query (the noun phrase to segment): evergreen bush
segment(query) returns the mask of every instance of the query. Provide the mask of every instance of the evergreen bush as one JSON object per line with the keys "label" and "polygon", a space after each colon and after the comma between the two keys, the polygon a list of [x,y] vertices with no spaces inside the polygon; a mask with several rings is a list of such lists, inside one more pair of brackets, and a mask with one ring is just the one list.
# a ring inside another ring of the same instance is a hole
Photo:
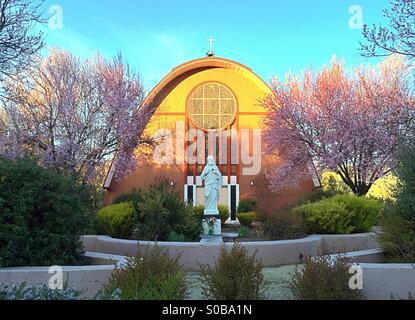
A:
{"label": "evergreen bush", "polygon": [[252,223],[256,221],[256,218],[257,216],[255,212],[245,212],[241,213],[237,213],[237,217],[242,226],[246,226],[248,227],[252,225]]}
{"label": "evergreen bush", "polygon": [[28,159],[18,160],[12,160],[0,159],[0,267],[35,266],[68,265],[81,263],[83,259],[83,247],[80,238],[86,230],[90,230],[92,218],[91,205],[91,189],[78,183],[70,177],[61,176],[54,171],[41,168],[33,161]]}
{"label": "evergreen bush", "polygon": [[398,195],[396,204],[397,208],[404,219],[408,220],[415,221],[415,144],[406,147],[400,158],[399,164],[396,172],[399,178]]}
{"label": "evergreen bush", "polygon": [[191,205],[184,202],[179,194],[170,187],[168,179],[160,179],[145,190],[135,191],[129,194],[123,195],[117,198],[115,202],[124,201],[128,201],[132,203],[135,211],[134,218],[134,227],[135,237],[141,240],[160,241],[166,241],[172,232],[185,237],[187,241],[193,241],[198,240],[202,231],[202,226],[201,219],[195,214],[194,209]]}
{"label": "evergreen bush", "polygon": [[311,203],[307,203],[292,210],[294,213],[299,214],[303,217],[305,226],[308,233],[333,234],[346,234],[364,232],[369,232],[381,215],[382,211],[382,205],[376,200],[363,197],[358,197],[354,195],[340,195],[330,198],[325,198],[317,202]]}
{"label": "evergreen bush", "polygon": [[134,225],[134,218],[135,212],[134,207],[132,202],[124,202],[108,206],[102,209],[97,213],[97,217],[99,229],[103,234],[108,235],[115,238],[125,239],[129,239],[133,231]]}
{"label": "evergreen bush", "polygon": [[378,241],[384,252],[387,262],[394,263],[415,263],[415,222],[404,219],[397,211],[391,211],[382,218],[381,223],[382,230],[378,236]]}

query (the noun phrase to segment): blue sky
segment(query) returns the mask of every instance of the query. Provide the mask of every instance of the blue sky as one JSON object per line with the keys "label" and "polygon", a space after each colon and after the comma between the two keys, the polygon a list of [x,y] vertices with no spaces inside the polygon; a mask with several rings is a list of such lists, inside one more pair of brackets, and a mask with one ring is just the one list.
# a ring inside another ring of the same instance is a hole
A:
{"label": "blue sky", "polygon": [[46,0],[45,11],[52,5],[60,5],[63,11],[63,28],[54,30],[44,27],[48,47],[61,47],[71,51],[78,56],[89,57],[98,50],[106,57],[110,58],[120,51],[133,68],[141,73],[146,87],[149,90],[175,66],[186,61],[204,56],[209,47],[207,40],[211,34],[216,40],[214,47],[217,56],[232,59],[247,65],[268,82],[274,75],[283,77],[287,71],[298,72],[308,67],[318,67],[328,62],[333,55],[346,60],[348,67],[362,63],[377,63],[376,59],[369,59],[359,56],[358,41],[362,39],[361,30],[349,28],[349,21],[354,15],[348,12],[351,6],[360,5],[363,10],[363,22],[369,24],[383,21],[382,10],[389,6],[389,0],[203,0],[153,0]]}

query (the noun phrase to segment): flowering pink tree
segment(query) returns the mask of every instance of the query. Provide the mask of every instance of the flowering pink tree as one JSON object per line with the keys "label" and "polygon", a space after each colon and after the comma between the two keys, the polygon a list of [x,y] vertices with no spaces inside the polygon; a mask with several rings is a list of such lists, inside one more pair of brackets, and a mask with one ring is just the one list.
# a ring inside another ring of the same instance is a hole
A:
{"label": "flowering pink tree", "polygon": [[274,80],[273,87],[275,93],[264,100],[264,106],[269,110],[265,121],[266,131],[265,137],[269,153],[277,156],[280,160],[277,166],[267,173],[271,188],[276,191],[288,186],[295,186],[303,179],[310,176],[310,169],[316,169],[320,175],[327,170],[333,171],[340,175],[345,184],[357,195],[365,195],[376,180],[384,176],[394,168],[399,144],[409,138],[414,116],[414,102],[410,94],[408,67],[403,60],[392,57],[376,68],[358,68],[350,75],[346,74],[343,64],[334,61],[317,73],[306,71],[301,80],[290,75],[284,84]]}
{"label": "flowering pink tree", "polygon": [[117,169],[119,173],[131,170],[138,161],[134,152],[141,141],[140,137],[149,119],[151,110],[140,108],[144,97],[144,90],[138,75],[131,71],[120,55],[110,62],[97,55],[94,59],[83,61],[64,51],[52,50],[49,56],[31,68],[27,77],[6,81],[5,86],[7,97],[0,112],[0,151],[3,156],[14,157],[29,154],[36,157],[43,166],[54,168],[63,173],[72,175],[83,182],[96,182],[101,180],[110,161],[117,152]]}

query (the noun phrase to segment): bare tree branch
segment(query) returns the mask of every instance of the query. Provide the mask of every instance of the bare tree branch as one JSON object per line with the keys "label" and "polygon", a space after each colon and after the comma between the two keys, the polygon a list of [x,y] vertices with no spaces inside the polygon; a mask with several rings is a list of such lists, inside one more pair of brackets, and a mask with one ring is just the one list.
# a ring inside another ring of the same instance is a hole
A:
{"label": "bare tree branch", "polygon": [[24,0],[0,0],[0,80],[9,77],[18,75],[23,70],[32,63],[35,55],[44,46],[43,35],[41,31],[37,33],[33,32],[34,27],[39,23],[45,23],[41,16],[40,10],[43,0],[36,1]]}
{"label": "bare tree branch", "polygon": [[389,22],[389,26],[374,25],[371,27],[364,25],[363,35],[366,41],[361,43],[360,43],[362,55],[366,57],[378,57],[389,56],[395,54],[405,55],[412,59],[415,58],[415,0],[393,0],[391,3],[391,8],[383,11],[385,16]]}

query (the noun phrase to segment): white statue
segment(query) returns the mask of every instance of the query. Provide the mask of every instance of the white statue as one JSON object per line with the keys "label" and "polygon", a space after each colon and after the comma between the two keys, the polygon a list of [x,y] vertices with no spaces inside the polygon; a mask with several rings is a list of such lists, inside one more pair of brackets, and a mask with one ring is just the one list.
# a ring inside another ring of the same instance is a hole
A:
{"label": "white statue", "polygon": [[202,180],[205,182],[205,190],[204,195],[205,215],[219,215],[218,206],[218,202],[220,198],[220,194],[222,186],[222,176],[216,164],[215,160],[212,155],[207,158],[207,164],[204,169],[201,175]]}

